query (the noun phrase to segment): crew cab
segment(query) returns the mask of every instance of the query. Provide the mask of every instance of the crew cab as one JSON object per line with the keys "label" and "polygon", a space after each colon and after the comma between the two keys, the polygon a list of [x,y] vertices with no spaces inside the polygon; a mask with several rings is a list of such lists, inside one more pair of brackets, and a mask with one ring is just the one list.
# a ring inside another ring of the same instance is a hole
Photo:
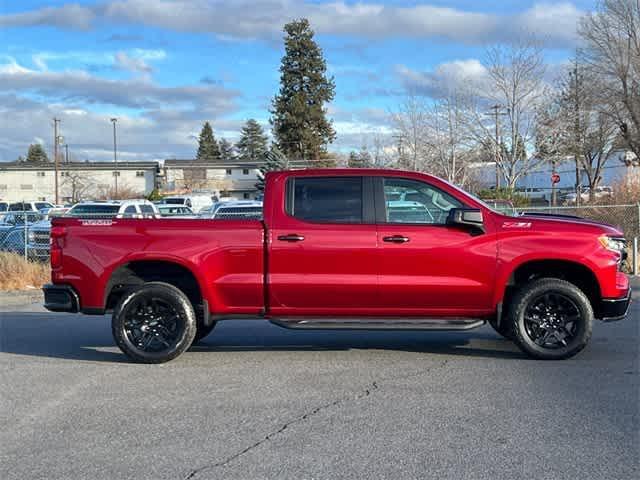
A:
{"label": "crew cab", "polygon": [[261,316],[279,326],[298,329],[366,329],[467,330],[489,323],[498,333],[515,342],[526,354],[539,359],[560,359],[574,356],[588,344],[594,319],[609,321],[625,318],[631,294],[628,278],[621,270],[625,245],[623,233],[614,227],[580,219],[545,216],[507,216],[495,211],[477,198],[436,177],[422,173],[377,169],[311,169],[267,173],[262,219],[99,219],[53,218],[51,234],[52,283],[44,287],[45,305],[48,310],[101,315],[111,311],[113,337],[123,352],[136,361],[154,363],[169,361],[209,334],[218,320]]}

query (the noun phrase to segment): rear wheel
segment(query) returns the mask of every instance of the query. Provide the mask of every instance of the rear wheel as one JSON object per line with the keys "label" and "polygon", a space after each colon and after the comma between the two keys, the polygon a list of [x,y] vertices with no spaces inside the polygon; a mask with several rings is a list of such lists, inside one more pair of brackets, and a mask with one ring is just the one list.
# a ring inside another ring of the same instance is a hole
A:
{"label": "rear wheel", "polygon": [[190,347],[196,334],[196,320],[193,308],[189,300],[183,292],[174,286],[160,282],[149,282],[123,296],[115,307],[112,319],[112,332],[115,340],[120,349],[133,360],[144,363],[162,363],[174,359]]}
{"label": "rear wheel", "polygon": [[543,359],[564,359],[574,356],[584,348],[591,338],[593,318],[593,310],[587,297],[578,287],[566,281],[552,278],[544,278],[532,282],[522,287],[515,295],[511,304],[508,321],[516,342],[523,351],[534,358]]}

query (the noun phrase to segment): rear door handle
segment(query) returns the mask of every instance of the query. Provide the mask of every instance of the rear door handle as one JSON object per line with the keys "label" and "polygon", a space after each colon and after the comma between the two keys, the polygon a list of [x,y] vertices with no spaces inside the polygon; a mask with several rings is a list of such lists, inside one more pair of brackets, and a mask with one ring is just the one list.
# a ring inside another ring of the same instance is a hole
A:
{"label": "rear door handle", "polygon": [[279,241],[293,242],[297,242],[302,241],[306,238],[304,236],[296,234],[290,234],[286,235],[282,235],[277,237]]}
{"label": "rear door handle", "polygon": [[388,236],[383,238],[384,243],[385,242],[396,243],[405,243],[410,241],[409,237],[404,236],[400,235],[395,235],[391,236]]}

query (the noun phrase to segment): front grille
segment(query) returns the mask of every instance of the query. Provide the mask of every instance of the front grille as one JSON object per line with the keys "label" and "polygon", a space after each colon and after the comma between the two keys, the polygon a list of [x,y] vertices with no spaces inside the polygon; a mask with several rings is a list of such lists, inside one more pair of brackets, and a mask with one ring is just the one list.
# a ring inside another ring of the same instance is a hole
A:
{"label": "front grille", "polygon": [[50,241],[50,230],[33,230],[33,244],[37,246],[48,246]]}

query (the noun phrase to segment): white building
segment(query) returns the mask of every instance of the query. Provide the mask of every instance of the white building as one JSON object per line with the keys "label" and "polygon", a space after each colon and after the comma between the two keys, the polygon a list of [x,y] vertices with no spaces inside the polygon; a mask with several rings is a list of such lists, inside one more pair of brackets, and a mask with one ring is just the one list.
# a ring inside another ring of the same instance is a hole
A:
{"label": "white building", "polygon": [[222,196],[230,196],[239,199],[253,199],[259,193],[256,187],[259,170],[258,165],[254,163],[228,163],[207,162],[185,159],[166,159],[164,163],[164,180],[162,188],[163,192],[181,193],[191,191],[206,191],[218,193]]}
{"label": "white building", "polygon": [[[150,193],[156,186],[158,167],[157,162],[118,162],[117,166],[112,162],[72,162],[59,164],[58,181],[58,203],[74,202],[85,199],[108,198],[114,196],[117,177],[118,190],[120,194],[126,191],[128,195],[144,196]],[[53,163],[0,162],[0,200],[11,202],[23,201],[44,201],[55,202],[55,167]]]}

